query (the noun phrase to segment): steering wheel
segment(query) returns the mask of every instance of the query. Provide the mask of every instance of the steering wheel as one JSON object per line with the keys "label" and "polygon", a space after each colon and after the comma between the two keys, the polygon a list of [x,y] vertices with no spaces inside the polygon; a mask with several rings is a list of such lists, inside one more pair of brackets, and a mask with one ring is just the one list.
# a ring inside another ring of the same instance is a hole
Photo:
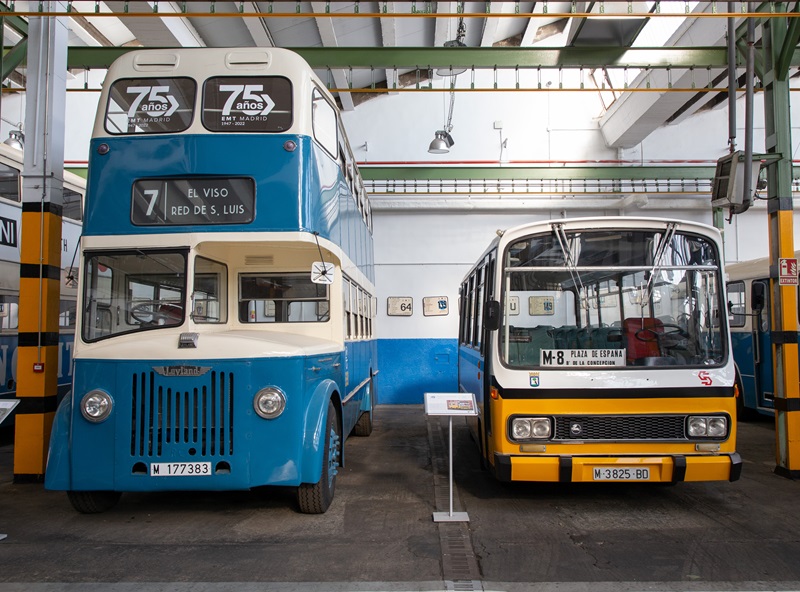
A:
{"label": "steering wheel", "polygon": [[173,304],[163,304],[159,301],[142,301],[131,308],[130,313],[134,320],[144,325],[160,325],[173,324],[180,318],[176,318],[176,313],[178,313],[179,307]]}
{"label": "steering wheel", "polygon": [[[669,349],[677,346],[678,338],[689,339],[690,337],[689,333],[678,324],[669,323],[665,323],[659,327],[665,329],[661,333],[653,328],[644,328],[634,333],[637,340],[644,342],[656,342],[660,352],[663,352],[663,348]],[[669,344],[665,343],[667,339]]]}

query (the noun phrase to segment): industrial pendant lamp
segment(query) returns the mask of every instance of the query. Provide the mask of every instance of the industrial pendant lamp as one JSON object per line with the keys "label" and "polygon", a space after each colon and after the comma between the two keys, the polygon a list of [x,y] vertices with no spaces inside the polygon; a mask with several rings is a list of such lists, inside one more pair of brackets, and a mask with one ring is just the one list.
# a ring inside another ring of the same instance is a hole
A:
{"label": "industrial pendant lamp", "polygon": [[[455,69],[451,66],[448,68],[440,68],[435,71],[438,75],[450,78],[450,102],[446,122],[443,129],[435,132],[435,136],[428,148],[428,152],[434,154],[444,154],[449,152],[450,148],[454,145],[454,141],[450,133],[452,130],[452,119],[455,96],[454,87],[457,75],[464,72],[467,68],[459,68]],[[455,48],[460,47],[466,47],[464,40],[466,32],[466,27],[462,16],[459,20],[456,39],[444,43],[445,47]]]}
{"label": "industrial pendant lamp", "polygon": [[450,133],[453,128],[452,123],[452,119],[455,96],[454,88],[455,86],[455,77],[452,78],[450,89],[450,101],[447,118],[444,129],[436,131],[434,140],[429,144],[428,153],[439,154],[448,153],[450,149],[455,143]]}

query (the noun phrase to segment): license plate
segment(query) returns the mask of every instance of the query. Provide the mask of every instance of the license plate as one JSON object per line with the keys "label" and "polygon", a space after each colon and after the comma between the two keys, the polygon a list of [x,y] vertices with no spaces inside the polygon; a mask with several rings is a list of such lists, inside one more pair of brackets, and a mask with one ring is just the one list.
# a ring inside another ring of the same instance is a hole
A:
{"label": "license plate", "polygon": [[650,480],[650,469],[646,467],[593,467],[593,481],[646,481]]}
{"label": "license plate", "polygon": [[150,468],[150,476],[154,477],[167,476],[211,476],[211,462],[196,462],[192,463],[186,462],[179,462],[177,463],[151,463]]}

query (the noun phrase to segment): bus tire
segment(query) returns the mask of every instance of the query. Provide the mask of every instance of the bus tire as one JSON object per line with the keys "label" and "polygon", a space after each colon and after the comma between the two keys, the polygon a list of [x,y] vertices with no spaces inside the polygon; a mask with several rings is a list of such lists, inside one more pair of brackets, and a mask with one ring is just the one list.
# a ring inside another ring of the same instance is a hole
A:
{"label": "bus tire", "polygon": [[120,498],[122,492],[110,491],[68,491],[67,496],[74,509],[80,513],[87,514],[101,513],[114,507]]}
{"label": "bus tire", "polygon": [[368,411],[361,413],[353,429],[353,435],[360,437],[367,437],[372,433],[373,427],[373,378],[371,378],[368,387],[367,396],[369,400],[370,407]]}
{"label": "bus tire", "polygon": [[300,512],[306,514],[321,514],[326,512],[334,498],[336,477],[339,464],[341,439],[339,423],[336,409],[332,401],[329,401],[325,426],[325,442],[322,457],[322,473],[319,481],[314,484],[301,484],[298,489],[298,501]]}

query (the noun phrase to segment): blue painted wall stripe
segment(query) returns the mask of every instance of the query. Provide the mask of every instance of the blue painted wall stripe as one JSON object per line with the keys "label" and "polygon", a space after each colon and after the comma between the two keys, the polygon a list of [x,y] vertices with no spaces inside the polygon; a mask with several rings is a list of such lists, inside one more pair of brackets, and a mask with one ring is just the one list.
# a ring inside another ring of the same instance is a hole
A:
{"label": "blue painted wall stripe", "polygon": [[425,392],[457,392],[457,371],[458,351],[456,339],[378,339],[378,359],[380,371],[377,380],[377,402],[381,404],[423,404]]}

